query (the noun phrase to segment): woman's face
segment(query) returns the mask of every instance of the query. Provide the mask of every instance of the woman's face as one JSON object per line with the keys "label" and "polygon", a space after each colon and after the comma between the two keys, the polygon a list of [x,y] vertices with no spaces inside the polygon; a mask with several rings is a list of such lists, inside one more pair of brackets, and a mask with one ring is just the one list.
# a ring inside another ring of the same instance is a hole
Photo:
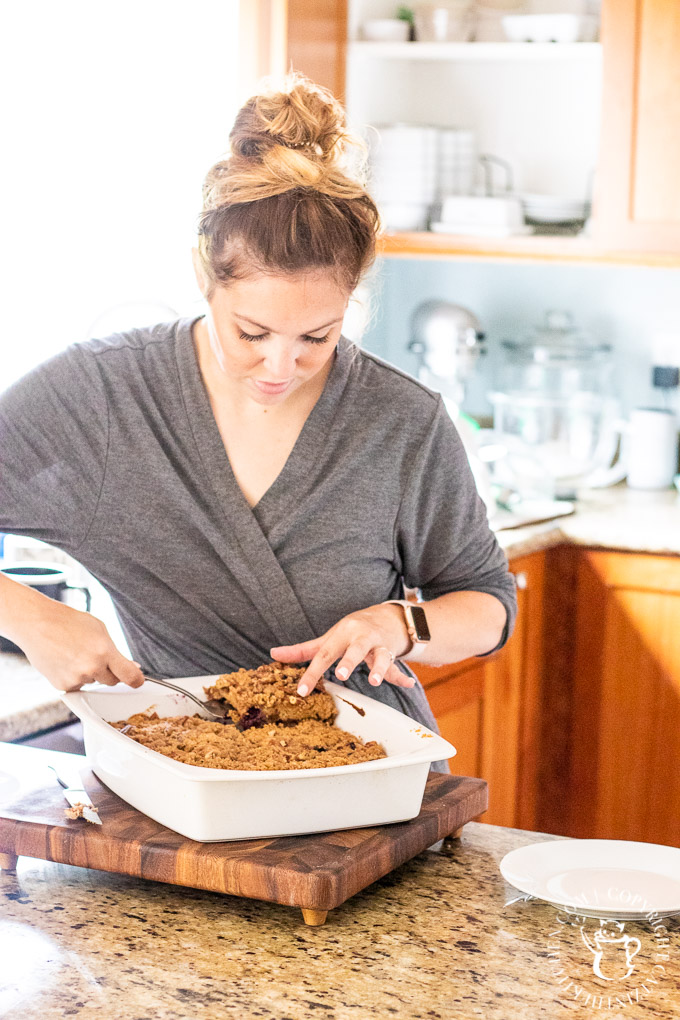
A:
{"label": "woman's face", "polygon": [[212,353],[224,381],[259,404],[269,406],[282,403],[294,392],[304,386],[326,369],[325,378],[341,333],[343,319],[350,294],[337,283],[332,273],[319,271],[288,276],[258,275],[217,287],[208,302],[209,312],[205,321]]}

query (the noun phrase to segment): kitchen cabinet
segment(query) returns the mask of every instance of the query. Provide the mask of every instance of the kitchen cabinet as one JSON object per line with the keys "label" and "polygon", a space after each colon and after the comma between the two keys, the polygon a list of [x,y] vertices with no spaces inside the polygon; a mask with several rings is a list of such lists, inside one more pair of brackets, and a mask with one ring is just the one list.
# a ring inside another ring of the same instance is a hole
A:
{"label": "kitchen cabinet", "polygon": [[287,53],[289,63],[294,69],[304,71],[312,80],[329,89],[339,100],[344,101],[345,93],[347,31],[347,0],[288,0]]}
{"label": "kitchen cabinet", "polygon": [[575,576],[573,669],[569,785],[569,834],[680,845],[680,558],[584,550],[579,556]]}
{"label": "kitchen cabinet", "polygon": [[680,253],[680,180],[676,170],[680,156],[680,8],[667,0],[604,0],[602,9],[603,63],[603,117],[599,163],[595,197],[597,214],[594,224],[594,235],[597,242],[621,249]]}
{"label": "kitchen cabinet", "polygon": [[484,778],[489,784],[489,807],[483,818],[487,823],[532,829],[537,807],[537,780],[539,760],[541,662],[543,642],[542,613],[545,554],[539,551],[513,560],[511,567],[518,583],[518,615],[514,633],[504,648],[488,657],[469,659],[453,665],[437,667],[411,664],[423,684],[443,736],[454,744],[458,753],[451,763],[453,773]]}
{"label": "kitchen cabinet", "polygon": [[453,772],[482,777],[489,783],[489,807],[483,821],[581,838],[631,839],[680,846],[680,557],[588,549],[567,543],[512,560],[511,568],[519,579],[517,624],[512,638],[498,654],[439,668],[413,665],[424,686],[442,733],[459,751],[451,763]]}
{"label": "kitchen cabinet", "polygon": [[[595,170],[591,237],[514,236],[503,240],[423,233],[388,234],[382,241],[382,254],[397,257],[439,257],[618,263],[676,266],[680,264],[680,183],[674,169],[680,152],[680,136],[676,129],[680,113],[680,14],[668,0],[603,0],[602,45],[585,43],[559,45],[510,43],[435,44],[436,57],[427,57],[428,44],[373,44],[353,42],[364,17],[392,16],[397,5],[363,0],[327,0],[318,4],[289,0],[287,28],[288,63],[346,98],[351,116],[361,122],[409,120],[436,123],[454,94],[459,97],[456,118],[464,101],[473,112],[488,84],[491,67],[496,74],[514,64],[522,73],[501,89],[495,103],[499,135],[507,155],[516,141],[532,179],[522,189],[567,194],[566,169],[578,195],[585,165]],[[524,93],[531,73],[540,75],[541,88]],[[544,172],[551,165],[549,185],[533,175]],[[516,99],[514,115],[498,105]],[[553,95],[553,102],[541,105],[546,94]],[[467,64],[464,79],[456,69]],[[536,112],[550,110],[547,120]],[[370,76],[356,67],[370,67]],[[381,96],[374,111],[374,94]]]}

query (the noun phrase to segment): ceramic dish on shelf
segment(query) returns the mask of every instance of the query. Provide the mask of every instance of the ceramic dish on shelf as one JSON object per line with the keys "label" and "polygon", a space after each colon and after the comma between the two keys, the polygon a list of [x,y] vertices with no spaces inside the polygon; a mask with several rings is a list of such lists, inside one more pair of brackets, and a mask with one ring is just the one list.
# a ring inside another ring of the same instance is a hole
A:
{"label": "ceramic dish on shelf", "polygon": [[362,36],[364,40],[376,42],[405,42],[409,40],[410,30],[410,25],[407,21],[391,18],[369,19],[362,24]]}
{"label": "ceramic dish on shelf", "polygon": [[[82,721],[86,754],[91,770],[118,796],[159,823],[193,840],[212,841],[260,838],[387,824],[418,816],[431,763],[454,756],[455,748],[447,741],[396,710],[335,683],[325,683],[338,709],[336,725],[365,741],[376,740],[386,749],[387,758],[349,765],[312,769],[254,771],[205,768],[179,762],[140,744],[108,724],[153,707],[160,717],[193,714],[196,706],[181,694],[150,684],[133,690],[121,684],[111,688],[91,685],[77,692],[61,694],[65,703]],[[217,677],[192,677],[172,681],[200,697]]]}
{"label": "ceramic dish on shelf", "polygon": [[535,193],[523,193],[518,196],[521,201],[525,217],[535,223],[548,224],[568,223],[585,221],[589,213],[589,203],[581,199],[571,198]]}
{"label": "ceramic dish on shelf", "polygon": [[641,920],[654,913],[659,917],[680,914],[680,849],[669,846],[633,841],[597,839],[555,839],[518,848],[505,856],[499,865],[503,877],[518,890],[575,914],[593,918]]}

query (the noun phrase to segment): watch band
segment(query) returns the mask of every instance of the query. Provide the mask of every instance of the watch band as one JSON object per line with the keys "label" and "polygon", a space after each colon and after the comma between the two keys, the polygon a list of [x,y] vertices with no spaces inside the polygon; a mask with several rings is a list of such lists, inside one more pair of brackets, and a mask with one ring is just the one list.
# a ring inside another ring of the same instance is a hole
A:
{"label": "watch band", "polygon": [[391,604],[400,605],[403,610],[408,634],[411,641],[410,647],[397,658],[403,659],[411,655],[416,649],[425,647],[431,638],[425,611],[422,605],[404,600],[388,600],[383,604]]}

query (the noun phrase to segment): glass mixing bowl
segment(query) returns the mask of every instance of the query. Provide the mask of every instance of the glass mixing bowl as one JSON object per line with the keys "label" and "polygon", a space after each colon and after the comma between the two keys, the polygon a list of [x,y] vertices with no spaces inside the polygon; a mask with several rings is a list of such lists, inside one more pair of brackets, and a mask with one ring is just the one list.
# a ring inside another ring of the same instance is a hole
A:
{"label": "glass mixing bowl", "polygon": [[588,392],[574,393],[568,400],[535,393],[490,393],[494,414],[494,437],[506,452],[496,467],[497,480],[528,496],[562,497],[571,495],[576,488],[586,486],[613,463],[618,448],[620,422],[617,402]]}
{"label": "glass mixing bowl", "polygon": [[568,312],[551,311],[546,313],[544,323],[523,339],[502,341],[503,362],[496,392],[489,394],[494,414],[494,438],[506,454],[496,466],[495,474],[504,485],[509,485],[522,495],[550,496],[572,494],[577,487],[587,486],[592,476],[611,465],[617,451],[620,424],[618,403],[614,398],[611,385],[612,369],[611,346],[596,342],[575,327]]}

